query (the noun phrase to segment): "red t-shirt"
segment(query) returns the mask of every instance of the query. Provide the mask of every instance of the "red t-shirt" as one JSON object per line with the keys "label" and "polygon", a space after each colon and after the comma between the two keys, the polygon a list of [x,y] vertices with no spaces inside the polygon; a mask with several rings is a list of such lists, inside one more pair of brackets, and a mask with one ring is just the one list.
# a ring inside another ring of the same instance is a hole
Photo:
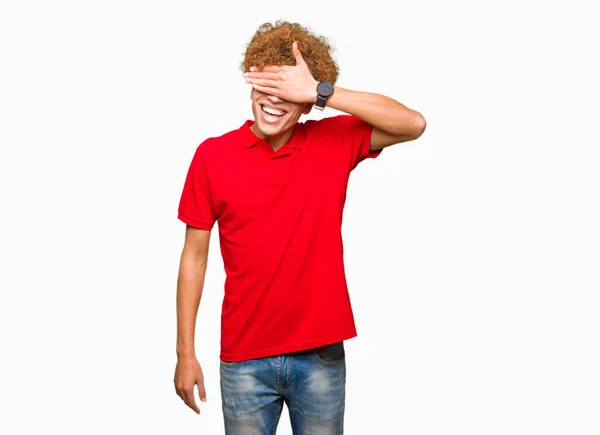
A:
{"label": "red t-shirt", "polygon": [[357,336],[344,269],[342,234],[342,218],[350,172],[364,159],[377,157],[382,151],[369,152],[372,126],[356,117],[348,115],[340,115],[316,121],[312,120],[296,124],[291,140],[275,152],[267,140],[258,138],[249,127],[255,122],[248,120],[238,129],[215,138],[209,138],[198,146],[189,169],[180,201],[178,219],[191,226],[209,231],[218,220],[220,246],[226,274],[221,320],[221,360],[240,361],[308,349],[351,338]]}

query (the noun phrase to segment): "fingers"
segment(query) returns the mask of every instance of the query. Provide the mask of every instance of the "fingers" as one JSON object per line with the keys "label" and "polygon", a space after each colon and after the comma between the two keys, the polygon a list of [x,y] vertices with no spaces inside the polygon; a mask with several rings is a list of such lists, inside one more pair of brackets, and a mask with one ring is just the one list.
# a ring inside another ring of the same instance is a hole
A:
{"label": "fingers", "polygon": [[298,45],[296,41],[294,41],[292,45],[292,51],[296,60],[297,64],[305,63],[304,62],[304,61],[300,51],[298,47]]}
{"label": "fingers", "polygon": [[[282,83],[279,79],[274,79],[273,77],[280,77],[275,73],[245,73],[246,78],[245,79],[246,83],[252,84],[254,88],[261,92],[263,92],[275,95],[279,92],[279,88]],[[257,78],[259,77],[270,77],[272,78]]]}
{"label": "fingers", "polygon": [[246,79],[245,79],[247,83],[251,84],[255,84],[264,87],[277,88],[281,86],[281,82],[275,81],[277,80],[265,79],[260,79],[247,77]]}
{"label": "fingers", "polygon": [[254,84],[253,87],[260,92],[275,96],[281,98],[280,95],[279,89],[270,87],[261,86],[257,84]]}
{"label": "fingers", "polygon": [[268,65],[261,68],[258,68],[254,66],[250,68],[251,73],[252,72],[273,72],[275,73],[283,71],[283,66],[272,65]]}
{"label": "fingers", "polygon": [[175,385],[176,393],[184,402],[184,403],[198,414],[200,414],[200,410],[196,403],[194,393],[194,385],[197,384],[198,386],[198,394],[202,402],[207,402],[206,391],[204,385],[203,380],[198,380],[197,382],[188,387],[185,387],[181,385]]}
{"label": "fingers", "polygon": [[275,81],[279,81],[283,79],[281,72],[265,72],[261,71],[259,72],[255,71],[253,72],[249,72],[244,74],[245,78],[258,79],[266,79]]}
{"label": "fingers", "polygon": [[196,404],[193,391],[193,386],[192,388],[183,390],[182,395],[183,393],[183,399],[187,406],[191,408],[193,410],[198,414],[200,413],[200,410]]}
{"label": "fingers", "polygon": [[183,389],[178,383],[177,379],[176,378],[174,382],[175,386],[176,394],[183,400],[184,400],[183,393]]}
{"label": "fingers", "polygon": [[203,381],[199,381],[197,384],[198,388],[198,393],[199,397],[202,402],[206,402],[207,401],[206,392]]}
{"label": "fingers", "polygon": [[193,392],[193,384],[191,388],[176,387],[176,393],[184,402],[184,403],[198,414],[200,413],[200,410],[196,404]]}
{"label": "fingers", "polygon": [[195,402],[193,391],[193,385],[190,387],[186,387],[176,386],[176,393],[184,402],[184,403],[198,414],[201,412]]}

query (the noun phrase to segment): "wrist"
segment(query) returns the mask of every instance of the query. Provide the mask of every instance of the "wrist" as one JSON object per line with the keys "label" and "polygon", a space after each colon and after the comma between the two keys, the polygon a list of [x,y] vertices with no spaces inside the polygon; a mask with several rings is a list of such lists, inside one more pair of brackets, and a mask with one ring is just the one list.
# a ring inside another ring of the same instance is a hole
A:
{"label": "wrist", "polygon": [[314,105],[315,109],[324,110],[327,105],[329,99],[333,94],[336,89],[332,82],[327,81],[323,80],[318,82],[316,92],[317,90],[316,100]]}
{"label": "wrist", "polygon": [[195,358],[195,350],[193,349],[185,349],[181,350],[177,349],[176,351],[177,357],[179,360],[183,360],[191,358]]}
{"label": "wrist", "polygon": [[317,100],[318,94],[317,88],[319,84],[319,81],[314,80],[314,83],[312,84],[310,88],[310,92],[308,93],[309,97],[309,99],[308,103],[315,104]]}

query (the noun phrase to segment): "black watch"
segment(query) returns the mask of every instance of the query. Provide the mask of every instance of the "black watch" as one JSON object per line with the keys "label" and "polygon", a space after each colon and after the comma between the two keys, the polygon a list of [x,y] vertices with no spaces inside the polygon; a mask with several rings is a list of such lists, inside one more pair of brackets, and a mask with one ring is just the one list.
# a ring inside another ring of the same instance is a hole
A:
{"label": "black watch", "polygon": [[317,87],[317,100],[315,106],[317,109],[322,110],[324,109],[328,99],[334,92],[334,87],[332,83],[328,81],[321,80]]}

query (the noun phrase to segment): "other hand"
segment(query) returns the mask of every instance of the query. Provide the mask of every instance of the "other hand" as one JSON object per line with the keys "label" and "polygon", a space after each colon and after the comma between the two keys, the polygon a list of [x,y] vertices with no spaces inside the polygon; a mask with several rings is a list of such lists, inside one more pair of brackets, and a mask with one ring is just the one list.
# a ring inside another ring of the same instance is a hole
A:
{"label": "other hand", "polygon": [[203,373],[200,365],[195,357],[189,357],[187,358],[178,359],[175,372],[174,381],[177,395],[184,401],[186,405],[199,414],[200,410],[196,404],[194,396],[194,385],[197,385],[199,398],[202,402],[206,402],[206,393],[204,383]]}

